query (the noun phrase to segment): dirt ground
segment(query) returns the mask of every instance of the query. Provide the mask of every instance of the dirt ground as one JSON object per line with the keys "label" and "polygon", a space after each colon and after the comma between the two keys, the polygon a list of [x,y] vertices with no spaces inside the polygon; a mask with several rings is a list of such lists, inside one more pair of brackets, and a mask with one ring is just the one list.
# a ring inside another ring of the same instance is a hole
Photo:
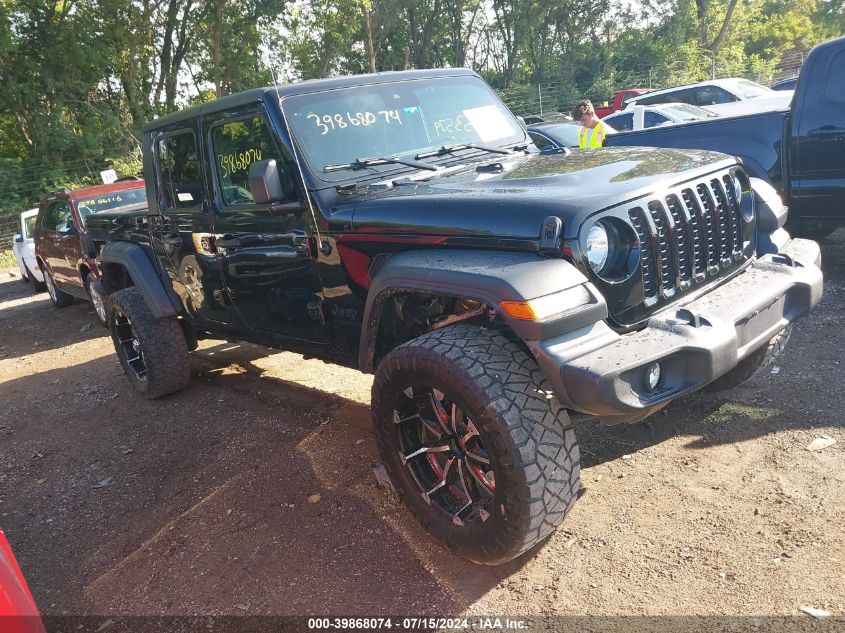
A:
{"label": "dirt ground", "polygon": [[[616,614],[801,615],[801,605],[845,615],[845,391],[845,327],[845,233],[844,229],[824,243],[825,292],[822,304],[799,324],[777,368],[730,392],[687,396],[644,423],[624,428],[580,427],[583,495],[561,529],[539,551],[500,568],[482,568],[455,558],[432,540],[374,479],[372,467],[377,458],[368,415],[371,377],[319,361],[250,345],[207,342],[193,356],[194,380],[186,391],[151,403],[131,392],[103,329],[96,325],[91,306],[80,302],[61,311],[51,307],[46,293],[32,294],[27,285],[3,273],[0,301],[0,519],[43,614],[297,614],[547,615],[552,614]],[[819,452],[807,451],[808,444],[822,434],[838,442]]]}

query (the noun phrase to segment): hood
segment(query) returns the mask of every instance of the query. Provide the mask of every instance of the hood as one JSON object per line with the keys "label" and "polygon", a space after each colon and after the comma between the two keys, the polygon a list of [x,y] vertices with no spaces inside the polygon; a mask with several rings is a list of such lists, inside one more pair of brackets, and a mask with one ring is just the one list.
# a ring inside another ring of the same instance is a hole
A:
{"label": "hood", "polygon": [[480,171],[476,166],[414,182],[377,190],[373,187],[356,189],[352,194],[341,195],[335,202],[335,211],[351,210],[353,231],[366,232],[534,239],[539,238],[541,222],[548,216],[558,216],[564,223],[565,238],[573,238],[584,219],[601,210],[642,197],[710,172],[736,164],[735,159],[722,154],[693,150],[672,150],[655,148],[621,147],[596,150],[576,150],[570,155],[524,155],[499,159],[502,169],[498,171]]}

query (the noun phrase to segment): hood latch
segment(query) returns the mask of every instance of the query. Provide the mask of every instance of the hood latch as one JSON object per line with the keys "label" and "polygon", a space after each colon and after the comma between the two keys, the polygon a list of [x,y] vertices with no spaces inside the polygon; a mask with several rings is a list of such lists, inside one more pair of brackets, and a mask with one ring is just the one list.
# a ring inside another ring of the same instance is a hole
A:
{"label": "hood latch", "polygon": [[543,221],[541,227],[541,233],[539,249],[540,254],[561,255],[561,236],[563,224],[560,218],[556,216],[548,216]]}

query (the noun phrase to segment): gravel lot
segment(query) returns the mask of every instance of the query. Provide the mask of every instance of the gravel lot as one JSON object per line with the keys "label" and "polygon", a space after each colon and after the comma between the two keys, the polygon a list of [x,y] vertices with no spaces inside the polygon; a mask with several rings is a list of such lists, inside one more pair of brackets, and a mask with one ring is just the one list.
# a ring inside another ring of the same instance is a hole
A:
{"label": "gravel lot", "polygon": [[[368,408],[371,377],[316,360],[250,345],[207,341],[193,356],[194,381],[185,392],[150,403],[132,393],[88,303],[55,310],[44,293],[32,295],[27,285],[3,273],[0,300],[0,519],[44,615],[236,614],[421,614],[436,615],[665,614],[796,615],[806,605],[845,615],[845,428],[843,424],[845,369],[845,229],[824,241],[825,295],[822,304],[799,324],[777,367],[735,391],[687,396],[644,423],[624,428],[581,427],[583,495],[563,527],[537,552],[500,568],[481,568],[455,558],[433,541],[372,477],[376,456]],[[814,453],[806,447],[821,434],[836,439],[836,445]]]}

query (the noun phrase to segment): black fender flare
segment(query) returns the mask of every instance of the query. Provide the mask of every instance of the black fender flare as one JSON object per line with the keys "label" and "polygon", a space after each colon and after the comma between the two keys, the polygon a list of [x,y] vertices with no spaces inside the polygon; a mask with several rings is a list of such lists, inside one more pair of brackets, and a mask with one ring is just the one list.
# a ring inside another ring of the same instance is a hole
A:
{"label": "black fender flare", "polygon": [[164,318],[177,316],[179,312],[176,307],[180,304],[165,287],[157,271],[154,263],[150,258],[147,252],[141,245],[130,242],[119,241],[106,244],[101,250],[101,261],[103,265],[103,276],[106,280],[106,287],[108,287],[107,271],[107,264],[117,264],[122,266],[126,269],[134,284],[141,292],[149,308],[156,318]]}
{"label": "black fender flare", "polygon": [[502,317],[515,334],[526,341],[545,339],[607,319],[608,313],[605,301],[583,273],[565,259],[543,257],[535,253],[469,250],[422,250],[393,254],[379,269],[371,284],[364,311],[359,350],[359,368],[365,372],[372,372],[375,362],[375,345],[385,301],[392,295],[402,292],[422,292],[477,300],[497,310],[501,301],[527,301],[584,285],[590,300],[575,310],[571,310],[543,321],[529,321],[514,319],[501,312]]}

